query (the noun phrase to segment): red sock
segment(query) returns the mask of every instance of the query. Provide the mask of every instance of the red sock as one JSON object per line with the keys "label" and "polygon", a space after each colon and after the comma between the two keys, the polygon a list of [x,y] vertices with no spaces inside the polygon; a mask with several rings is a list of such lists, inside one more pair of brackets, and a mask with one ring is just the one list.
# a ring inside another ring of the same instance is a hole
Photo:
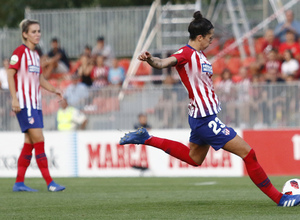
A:
{"label": "red sock", "polygon": [[25,174],[27,169],[30,164],[31,159],[32,155],[33,145],[28,143],[24,143],[23,148],[19,157],[18,162],[18,169],[17,173],[16,182],[24,182]]}
{"label": "red sock", "polygon": [[44,149],[44,142],[39,142],[34,144],[35,151],[35,155],[37,163],[38,166],[43,176],[48,186],[51,181],[52,183],[52,179],[49,172],[48,167],[48,163],[46,155]]}
{"label": "red sock", "polygon": [[149,145],[160,149],[164,151],[172,156],[189,164],[193,166],[200,166],[197,164],[190,158],[189,153],[190,149],[185,145],[179,142],[174,141],[166,139],[164,139],[152,136],[147,140],[145,142],[146,145]]}
{"label": "red sock", "polygon": [[258,162],[255,153],[253,149],[251,149],[251,150],[248,154],[244,159],[244,161],[248,174],[252,181],[256,184],[259,189],[263,192],[276,203],[278,204],[282,196],[282,193],[281,193],[273,186],[268,177]]}

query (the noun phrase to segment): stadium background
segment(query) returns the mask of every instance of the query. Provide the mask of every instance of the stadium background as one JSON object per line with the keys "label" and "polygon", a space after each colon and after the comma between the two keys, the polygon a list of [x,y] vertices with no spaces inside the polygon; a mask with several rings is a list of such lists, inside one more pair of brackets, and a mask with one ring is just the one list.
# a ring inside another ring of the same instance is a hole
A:
{"label": "stadium background", "polygon": [[[152,127],[151,133],[171,138],[178,137],[183,143],[187,142],[189,133],[187,121],[186,106],[188,102],[184,88],[180,85],[166,85],[161,82],[168,73],[154,71],[146,65],[139,64],[136,75],[130,82],[128,88],[124,88],[124,99],[119,99],[120,88],[108,88],[90,91],[90,96],[86,101],[84,110],[89,120],[87,131],[66,133],[55,132],[55,121],[58,104],[53,95],[43,92],[43,106],[47,155],[53,155],[50,169],[54,176],[137,176],[141,175],[158,176],[241,176],[245,174],[241,161],[233,156],[224,155],[224,152],[211,152],[204,168],[191,168],[177,161],[174,166],[170,157],[155,149],[136,146],[128,146],[121,150],[117,143],[124,132],[132,129],[139,113],[144,112],[148,113],[148,120]],[[299,80],[289,84],[253,85],[242,95],[251,99],[235,99],[222,103],[223,110],[219,116],[225,123],[236,128],[240,134],[257,151],[262,165],[270,175],[300,175],[300,171],[296,169],[300,164],[300,141]],[[62,46],[71,58],[76,60],[86,44],[94,45],[98,35],[104,35],[107,43],[113,47],[115,55],[123,61],[124,68],[128,68],[147,18],[150,6],[136,7],[47,10],[25,10],[25,17],[40,20],[43,32],[41,46],[44,51],[48,51],[51,37],[59,37]],[[10,111],[9,92],[0,91],[1,111],[0,135],[1,145],[0,176],[15,177],[18,152],[23,142],[15,116]],[[179,33],[186,32],[187,23],[181,22],[162,24],[161,35],[157,34],[148,49],[161,57],[173,52],[181,45],[186,44],[188,36]],[[234,41],[234,35],[232,29],[232,22],[225,2],[216,9],[215,22],[217,43],[212,45],[215,50],[207,51],[211,59]],[[250,30],[275,13],[269,1],[252,1],[243,1]],[[1,58],[9,56],[14,48],[21,43],[19,29],[3,28],[0,33]],[[180,5],[170,14],[171,5],[162,6],[164,18],[173,21],[180,18],[190,19],[192,12],[200,5],[194,4]],[[253,100],[251,94],[268,90],[268,102],[270,106],[280,106],[275,108],[250,108],[256,103],[264,100]],[[227,62],[234,58],[230,67],[236,68],[238,62],[243,63],[240,52],[237,48],[226,54]],[[266,28],[274,28],[278,22],[276,18],[253,34],[253,41],[258,43]],[[71,81],[65,76],[49,80],[54,84],[64,89]],[[159,21],[158,11],[149,24],[149,33]],[[28,172],[28,176],[40,176],[33,162]],[[211,5],[203,2],[200,11],[209,12]],[[221,73],[220,64],[213,63],[216,77]],[[292,10],[300,11],[299,1],[297,1]],[[59,145],[52,143],[53,138],[62,140]],[[132,166],[145,167],[146,171],[132,168]],[[278,166],[266,167],[269,162],[278,164]],[[299,14],[295,12],[295,19],[300,20]],[[281,1],[283,5],[293,1]],[[250,50],[245,55],[251,58]],[[242,89],[235,85],[236,92]],[[296,108],[289,108],[292,102]],[[280,98],[280,104],[276,101]]]}

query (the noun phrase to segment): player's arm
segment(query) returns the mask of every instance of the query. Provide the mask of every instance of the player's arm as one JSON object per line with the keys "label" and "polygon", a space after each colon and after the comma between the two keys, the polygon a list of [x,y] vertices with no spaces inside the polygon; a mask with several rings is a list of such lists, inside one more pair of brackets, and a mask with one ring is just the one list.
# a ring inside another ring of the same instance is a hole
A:
{"label": "player's arm", "polygon": [[63,99],[62,92],[58,89],[56,88],[51,84],[44,78],[43,74],[40,74],[39,80],[40,82],[40,86],[46,90],[50,92],[54,93],[59,96],[60,100]]}
{"label": "player's arm", "polygon": [[17,113],[21,111],[19,102],[17,97],[16,88],[14,77],[17,71],[14,69],[8,69],[7,79],[8,79],[9,88],[12,100],[12,112],[13,110],[16,114]]}
{"label": "player's arm", "polygon": [[174,57],[170,57],[162,59],[157,57],[154,57],[148,51],[141,53],[138,57],[139,60],[144,61],[145,61],[154,68],[161,69],[172,66],[176,65],[177,61],[178,60]]}

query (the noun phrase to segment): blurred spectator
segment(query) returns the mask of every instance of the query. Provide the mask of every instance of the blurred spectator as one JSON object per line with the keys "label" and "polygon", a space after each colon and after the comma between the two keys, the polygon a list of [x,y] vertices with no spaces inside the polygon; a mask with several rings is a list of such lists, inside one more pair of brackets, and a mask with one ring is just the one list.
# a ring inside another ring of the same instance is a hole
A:
{"label": "blurred spectator", "polygon": [[275,69],[270,69],[266,74],[266,82],[271,84],[275,83],[279,83],[284,82],[284,80],[281,76],[281,73],[279,72]]}
{"label": "blurred spectator", "polygon": [[[216,86],[216,93],[217,93],[222,106],[222,110],[226,116],[223,123],[230,124],[234,123],[233,120],[235,117],[235,110],[236,106],[235,105],[235,101],[237,97],[236,91],[234,85],[232,78],[232,73],[227,69],[226,69],[222,72],[221,76],[221,80]],[[222,103],[227,103],[226,105],[222,105]]]}
{"label": "blurred spectator", "polygon": [[91,46],[87,44],[88,45],[85,45],[84,49],[83,54],[87,55],[88,57],[92,57],[92,50]]}
{"label": "blurred spectator", "polygon": [[80,57],[79,62],[79,66],[76,72],[79,77],[80,75],[81,81],[81,82],[88,86],[91,86],[92,84],[92,80],[91,75],[93,67],[93,60],[86,54],[82,54]]}
{"label": "blurred spectator", "polygon": [[287,10],[285,13],[286,19],[287,20],[283,23],[278,24],[275,29],[275,36],[279,38],[280,42],[285,42],[286,40],[286,32],[289,31],[293,33],[297,40],[300,35],[300,22],[295,20],[294,19],[294,14],[292,10]]}
{"label": "blurred spectator", "polygon": [[107,45],[103,36],[99,36],[97,39],[97,42],[95,46],[93,47],[92,52],[92,56],[95,58],[100,55],[104,57],[105,61],[105,65],[110,66],[111,66],[112,62],[112,60],[114,57],[114,55],[110,45]]}
{"label": "blurred spectator", "polygon": [[281,61],[280,61],[278,53],[276,49],[273,49],[269,51],[266,58],[265,69],[266,74],[270,69],[274,69],[278,72],[281,72]]}
{"label": "blurred spectator", "polygon": [[9,88],[7,76],[7,72],[9,65],[9,59],[5,58],[4,60],[3,58],[3,66],[4,67],[0,68],[0,89],[4,90],[8,90]]}
{"label": "blurred spectator", "polygon": [[267,88],[262,85],[266,84],[266,74],[262,74],[260,73],[258,74],[252,75],[252,80],[251,78],[252,85],[250,88],[250,95],[251,99],[250,104],[250,109],[251,113],[250,118],[250,126],[252,126],[255,128],[262,128],[266,126],[269,122],[269,118],[268,116],[270,108],[269,107],[269,100],[268,95]]}
{"label": "blurred spectator", "polygon": [[65,98],[68,100],[69,105],[70,105],[80,110],[82,110],[84,107],[87,101],[87,99],[89,96],[89,92],[88,88],[85,84],[81,82],[80,78],[81,77],[75,74],[72,77],[72,84],[69,85],[66,89],[64,93]]}
{"label": "blurred spectator", "polygon": [[286,34],[286,42],[282,43],[281,44],[279,48],[279,55],[280,53],[282,60],[283,58],[283,53],[287,50],[291,50],[295,59],[300,60],[300,46],[298,42],[296,40],[295,36],[291,31],[287,31]]}
{"label": "blurred spectator", "polygon": [[264,74],[260,73],[256,74],[251,76],[251,81],[252,85],[258,85],[262,84],[261,85],[266,83],[266,78]]}
{"label": "blurred spectator", "polygon": [[151,128],[151,127],[148,123],[148,119],[146,114],[144,113],[140,113],[138,116],[138,124],[137,122],[134,126],[134,129],[139,129],[137,128],[143,127],[147,129],[148,130],[152,129]]}
{"label": "blurred spectator", "polygon": [[241,67],[238,72],[239,80],[236,84],[237,92],[236,107],[240,117],[239,126],[240,127],[242,128],[246,128],[250,123],[250,102],[251,98],[249,94],[251,83],[250,79],[248,75],[248,69],[245,67]]}
{"label": "blurred spectator", "polygon": [[87,56],[87,57],[91,62],[93,65],[94,61],[92,58],[91,52],[91,48],[87,43],[84,48],[78,59],[77,59],[73,65],[71,65],[72,67],[70,71],[71,74],[74,74],[78,69],[81,65],[81,60],[82,56]]}
{"label": "blurred spectator", "polygon": [[123,82],[125,78],[125,71],[123,67],[119,66],[118,59],[114,58],[112,62],[112,66],[110,69],[109,67],[108,80],[111,85],[122,85]]}
{"label": "blurred spectator", "polygon": [[[174,91],[174,87],[175,81],[171,74],[167,74],[165,79],[163,82],[164,86],[162,91],[162,95],[159,98],[157,104],[154,109],[155,114],[156,113],[158,121],[161,123],[162,128],[168,128],[175,127],[176,125],[176,121],[179,117],[178,116],[180,115],[173,115],[175,114],[174,109],[176,108],[175,105],[178,105],[176,92]],[[177,117],[175,121],[175,117]]]}
{"label": "blurred spectator", "polygon": [[93,81],[93,82],[92,86],[97,88],[101,88],[107,86],[108,84],[108,75],[109,67],[105,65],[104,60],[105,59],[102,55],[98,55],[96,58],[96,64],[93,68],[92,70],[91,77]]}
{"label": "blurred spectator", "polygon": [[51,41],[51,49],[48,53],[45,65],[44,74],[45,78],[50,78],[51,74],[54,73],[68,73],[70,68],[70,65],[69,60],[65,52],[60,46],[57,38],[53,38]]}
{"label": "blurred spectator", "polygon": [[285,82],[288,83],[290,83],[295,81],[298,79],[293,75],[289,75],[285,78]]}
{"label": "blurred spectator", "polygon": [[224,69],[224,70],[221,75],[221,80],[216,86],[216,90],[218,90],[217,94],[219,94],[221,102],[222,101],[229,101],[227,100],[232,98],[233,97],[229,94],[232,94],[233,87],[232,74],[228,69]]}
{"label": "blurred spectator", "polygon": [[[244,89],[248,90],[247,89],[250,85],[251,81],[248,73],[248,69],[246,67],[242,66],[239,70],[238,75],[238,79],[239,79],[237,83],[241,88],[242,90]],[[239,93],[242,93],[241,89],[240,91],[239,89]],[[245,94],[249,92],[248,91],[246,92],[245,93]]]}
{"label": "blurred spectator", "polygon": [[274,32],[272,29],[267,29],[264,35],[264,40],[261,46],[261,52],[262,52],[266,55],[273,49],[274,49],[278,50],[280,45],[280,41],[275,37]]}
{"label": "blurred spectator", "polygon": [[69,105],[67,99],[63,99],[60,103],[60,107],[57,113],[57,119],[56,117],[57,126],[57,130],[62,131],[66,131],[83,130],[86,128],[87,122],[87,118],[84,113],[79,110],[76,108]]}
{"label": "blurred spectator", "polygon": [[278,72],[274,69],[270,69],[270,70],[267,74],[267,78],[266,82],[269,84],[274,84],[274,86],[272,89],[268,89],[267,94],[268,92],[267,97],[269,98],[268,105],[269,109],[269,113],[268,111],[270,121],[268,121],[268,125],[269,123],[273,124],[277,124],[280,123],[282,127],[282,121],[283,103],[285,99],[284,97],[286,88],[282,86],[278,86],[279,83],[283,83],[286,81],[281,77],[281,73]]}
{"label": "blurred spectator", "polygon": [[299,63],[295,58],[294,60],[293,55],[291,51],[290,50],[286,50],[284,53],[284,60],[281,67],[281,72],[284,79],[285,79],[289,76],[297,77],[296,76],[299,71]]}
{"label": "blurred spectator", "polygon": [[[40,57],[40,63],[44,77],[48,79],[49,78],[50,74],[47,71],[48,65],[50,60],[46,54],[44,54],[42,48],[41,49],[40,45],[36,45],[35,48],[35,49],[38,53]],[[49,76],[47,76],[45,75],[49,75]]]}
{"label": "blurred spectator", "polygon": [[249,68],[249,72],[250,76],[254,74],[261,73],[264,71],[265,66],[267,59],[266,55],[265,55],[262,53],[256,55],[255,61],[250,63],[249,66],[246,66]]}

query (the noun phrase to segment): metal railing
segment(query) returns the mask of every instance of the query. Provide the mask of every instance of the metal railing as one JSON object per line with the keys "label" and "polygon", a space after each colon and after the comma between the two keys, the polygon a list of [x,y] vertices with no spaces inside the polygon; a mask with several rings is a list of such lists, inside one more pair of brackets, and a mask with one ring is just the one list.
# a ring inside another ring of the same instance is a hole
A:
{"label": "metal railing", "polygon": [[[88,98],[84,99],[81,107],[89,119],[87,129],[92,130],[104,130],[119,129],[124,130],[133,129],[133,125],[137,122],[137,115],[142,112],[147,113],[148,117],[148,121],[152,128],[188,128],[187,115],[187,106],[189,102],[186,91],[181,84],[171,86],[165,85],[147,85],[142,88],[130,88],[124,91],[124,99],[120,101],[118,98],[119,88],[107,88],[99,90],[90,89]],[[228,125],[237,128],[275,128],[296,127],[300,127],[300,82],[289,83],[256,85],[252,85],[248,87],[233,86],[230,94],[225,93],[217,89],[217,93],[222,104],[222,110],[218,115],[221,120]],[[0,127],[0,131],[10,131],[19,130],[18,122],[15,115],[11,111],[10,96],[8,91],[0,91],[0,112],[1,116]],[[56,130],[56,115],[59,105],[55,96],[43,91],[43,110],[45,130]]]}
{"label": "metal railing", "polygon": [[97,37],[101,35],[105,37],[105,42],[112,47],[117,57],[122,57],[131,56],[133,52],[140,33],[143,27],[145,19],[149,10],[149,6],[145,7],[110,8],[73,9],[55,10],[26,10],[26,17],[35,19],[40,21],[43,33],[42,38],[42,48],[47,52],[50,48],[50,39],[57,36],[60,40],[61,46],[65,49],[70,57],[78,57],[83,51],[86,44],[93,46],[96,44]]}
{"label": "metal railing", "polygon": [[21,31],[17,28],[4,28],[0,29],[0,66],[2,66],[2,59],[6,58],[10,58],[10,57],[17,46],[18,46],[22,43],[21,36]]}
{"label": "metal railing", "polygon": [[[77,58],[83,50],[84,46],[88,44],[92,46],[96,44],[96,38],[100,35],[104,35],[107,43],[111,45],[117,57],[131,57],[135,48],[150,8],[149,6],[137,7],[103,8],[68,9],[52,10],[26,10],[25,17],[40,20],[42,31],[41,47],[44,53],[50,50],[50,39],[55,36],[59,38],[62,46],[70,57]],[[271,6],[267,1],[250,0],[244,1],[245,9],[251,28],[263,20],[268,16],[273,13]],[[12,52],[21,42],[20,31],[16,28],[12,29],[2,28],[0,31],[0,57],[7,57],[11,56]],[[216,20],[212,18],[215,24],[215,28],[219,35],[230,37],[231,33],[227,18],[228,16],[226,10],[221,10]],[[188,36],[183,35],[181,40],[176,43],[172,37],[164,37],[164,45],[168,43],[177,44],[187,41]],[[205,15],[209,10],[209,6],[203,1],[201,9]],[[188,29],[184,24],[180,30],[171,30],[180,32]],[[300,6],[298,3],[293,9],[295,12],[300,10]],[[184,12],[178,14],[170,15],[178,17],[183,16]],[[300,20],[300,14],[295,13],[296,19]],[[150,50],[155,49],[155,44],[151,44]],[[278,22],[272,22],[271,27],[275,26]],[[151,28],[153,28],[156,21],[152,21]],[[281,2],[284,4],[289,0],[285,0]],[[257,34],[263,34],[263,30]]]}

